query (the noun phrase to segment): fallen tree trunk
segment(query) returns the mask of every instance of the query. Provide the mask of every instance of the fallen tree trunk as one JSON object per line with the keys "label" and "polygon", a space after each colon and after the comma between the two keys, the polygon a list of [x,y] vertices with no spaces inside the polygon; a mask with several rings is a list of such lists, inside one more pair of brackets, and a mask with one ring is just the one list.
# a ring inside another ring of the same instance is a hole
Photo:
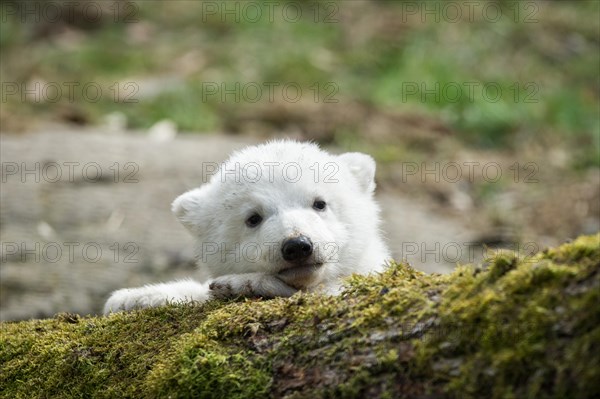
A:
{"label": "fallen tree trunk", "polygon": [[83,317],[62,313],[51,319],[2,324],[0,347],[0,395],[7,398],[62,397],[193,397],[197,398],[324,397],[489,398],[600,397],[600,236],[595,234],[522,260],[511,254],[500,254],[488,260],[482,267],[462,266],[450,275],[425,275],[403,264],[394,264],[382,276],[353,276],[340,297],[305,294],[271,300],[212,301],[203,305],[174,305],[105,317]]}

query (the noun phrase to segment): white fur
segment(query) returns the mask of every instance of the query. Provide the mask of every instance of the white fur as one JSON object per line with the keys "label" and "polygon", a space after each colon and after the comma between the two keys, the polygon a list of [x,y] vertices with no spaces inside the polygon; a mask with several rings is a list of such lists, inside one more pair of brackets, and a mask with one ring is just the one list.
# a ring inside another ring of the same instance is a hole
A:
{"label": "white fur", "polygon": [[[172,203],[173,212],[197,240],[197,254],[200,267],[206,268],[212,278],[204,284],[188,281],[151,285],[140,288],[119,290],[113,293],[104,307],[104,312],[163,305],[170,301],[205,301],[212,297],[259,296],[267,297],[290,296],[297,290],[339,292],[340,279],[353,273],[367,273],[381,270],[390,255],[379,232],[379,208],[373,198],[375,163],[370,156],[360,153],[348,153],[336,156],[319,149],[317,144],[283,140],[250,147],[233,154],[207,184],[183,194]],[[283,240],[301,235],[307,237],[313,242],[315,249],[304,268],[293,268],[282,258],[281,247]],[[245,220],[256,211],[264,219],[256,228],[248,227]],[[326,210],[320,211],[312,208],[316,199],[326,201]]]}

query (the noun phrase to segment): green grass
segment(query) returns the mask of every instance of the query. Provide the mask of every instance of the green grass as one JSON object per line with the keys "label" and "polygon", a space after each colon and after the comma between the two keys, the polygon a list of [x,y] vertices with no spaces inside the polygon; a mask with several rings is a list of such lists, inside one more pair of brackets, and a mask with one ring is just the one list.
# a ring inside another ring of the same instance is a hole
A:
{"label": "green grass", "polygon": [[[429,15],[410,15],[402,2],[373,2],[364,4],[349,2],[290,2],[302,6],[303,17],[294,23],[282,17],[284,2],[277,7],[270,22],[265,7],[261,18],[254,23],[252,9],[244,11],[245,3],[176,1],[166,3],[136,2],[135,23],[115,23],[109,18],[97,29],[80,31],[74,40],[57,34],[49,38],[35,38],[33,24],[21,24],[3,10],[7,23],[2,25],[2,81],[27,83],[33,79],[62,82],[99,82],[106,90],[100,102],[94,103],[77,96],[74,102],[61,101],[56,105],[23,103],[15,95],[9,99],[10,115],[3,115],[4,122],[33,115],[54,117],[65,109],[75,109],[88,123],[99,123],[105,114],[116,111],[126,114],[130,128],[145,128],[164,118],[172,119],[182,131],[215,131],[228,127],[228,120],[243,112],[264,112],[265,106],[286,102],[279,92],[271,104],[265,91],[258,102],[235,101],[230,97],[202,95],[202,81],[228,85],[271,82],[299,84],[303,92],[302,99],[313,103],[314,86],[333,82],[339,89],[334,98],[342,104],[359,101],[372,107],[377,112],[411,113],[443,121],[467,146],[516,149],[525,141],[555,137],[578,153],[573,167],[598,166],[600,127],[598,90],[600,5],[597,1],[527,3],[501,2],[502,18],[492,23],[481,16],[488,2],[476,2],[473,15],[457,22]],[[126,82],[159,76],[179,76],[181,84],[126,105],[113,99],[108,88],[117,81]],[[241,8],[237,14],[207,13],[206,4]],[[419,7],[444,9],[444,2],[410,3]],[[336,126],[334,135],[341,136],[353,127]],[[325,16],[333,12],[331,23],[323,23]],[[325,93],[321,92],[317,102],[322,106]],[[320,12],[315,24],[316,3]],[[368,138],[369,131],[356,131]],[[303,109],[302,103],[292,105]]]}

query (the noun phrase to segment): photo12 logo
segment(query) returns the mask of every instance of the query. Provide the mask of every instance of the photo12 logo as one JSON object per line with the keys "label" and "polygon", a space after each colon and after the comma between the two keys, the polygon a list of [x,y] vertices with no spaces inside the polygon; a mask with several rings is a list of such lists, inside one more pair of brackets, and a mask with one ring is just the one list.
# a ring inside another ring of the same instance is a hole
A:
{"label": "photo12 logo", "polygon": [[2,262],[13,261],[19,262],[50,263],[66,262],[71,263],[83,262],[88,263],[96,263],[103,261],[114,263],[138,263],[139,259],[135,256],[139,253],[139,247],[137,243],[131,242],[127,242],[123,244],[115,242],[107,246],[94,241],[84,242],[5,242],[1,243],[0,249]]}
{"label": "photo12 logo", "polygon": [[282,21],[292,23],[296,23],[304,19],[310,20],[315,23],[322,23],[327,24],[339,22],[337,18],[339,10],[339,6],[337,2],[329,1],[259,1],[202,1],[202,22],[207,22],[211,19],[216,19],[222,22],[249,23],[257,23],[263,21],[271,23]]}
{"label": "photo12 logo", "polygon": [[522,257],[522,262],[530,261],[532,255],[538,252],[540,248],[538,244],[534,242],[528,242],[507,244],[505,247],[492,250],[476,242],[414,242],[404,241],[401,245],[401,254],[400,258],[410,263],[414,261],[418,261],[424,264],[432,264],[449,263],[453,264],[462,263],[475,263],[485,259],[489,261],[509,253]]}
{"label": "photo12 logo", "polygon": [[410,19],[416,19],[423,23],[431,22],[438,23],[443,22],[448,23],[471,22],[483,21],[487,23],[496,23],[502,20],[509,20],[515,23],[538,23],[537,16],[539,12],[539,6],[537,2],[533,1],[512,1],[498,2],[479,0],[471,1],[404,1],[400,2],[402,14],[401,21],[406,24]]}
{"label": "photo12 logo", "polygon": [[62,101],[72,103],[79,101],[90,103],[97,103],[104,99],[117,103],[137,103],[140,101],[135,97],[139,90],[139,85],[135,82],[114,82],[109,85],[102,85],[96,82],[78,82],[74,81],[64,82],[50,82],[35,81],[27,83],[7,82],[1,82],[1,102],[5,103],[11,100],[14,101],[36,103],[57,103]]}
{"label": "photo12 logo", "polygon": [[528,162],[522,163],[516,162],[504,168],[497,162],[486,162],[470,161],[456,162],[452,161],[450,162],[403,162],[399,164],[400,174],[403,183],[414,181],[422,183],[433,182],[438,183],[442,182],[455,183],[466,180],[470,183],[480,180],[490,183],[495,183],[501,180],[503,176],[511,177],[515,183],[540,183],[536,176],[539,170],[539,166],[534,162]]}
{"label": "photo12 logo", "polygon": [[134,162],[127,162],[123,163],[115,162],[107,166],[103,166],[96,162],[91,162],[66,161],[62,162],[47,162],[43,163],[37,162],[32,163],[22,162],[1,162],[1,179],[2,183],[6,183],[11,179],[17,179],[22,183],[50,183],[67,182],[71,183],[78,182],[99,183],[97,182],[132,183],[139,183],[138,179],[139,165]]}
{"label": "photo12 logo", "polygon": [[503,89],[503,86],[496,82],[484,82],[470,81],[468,82],[449,82],[445,83],[435,82],[402,82],[401,89],[401,100],[404,104],[409,101],[416,101],[424,103],[431,101],[437,103],[473,103],[479,99],[491,103],[496,103],[502,100],[517,103],[539,103],[538,93],[540,89],[538,84],[534,82],[528,82],[524,83],[516,82]]}
{"label": "photo12 logo", "polygon": [[[244,263],[281,262],[281,242],[258,242],[236,243],[230,244],[222,242],[203,242],[200,254],[200,258],[202,262],[206,262],[211,258],[217,257],[222,262]],[[337,243],[333,242],[313,242],[313,252],[318,259],[323,263],[334,263],[338,262],[339,254],[339,247]]]}
{"label": "photo12 logo", "polygon": [[339,171],[340,167],[336,162],[314,163],[307,168],[303,168],[298,162],[284,162],[269,161],[265,162],[250,162],[242,164],[238,162],[230,163],[202,162],[202,181],[205,183],[218,176],[220,182],[225,183],[229,178],[238,183],[244,182],[249,183],[257,183],[261,181],[270,183],[274,183],[278,179],[282,179],[287,182],[291,183],[295,183],[301,180],[304,176],[311,179],[314,183],[340,183],[336,176]]}
{"label": "photo12 logo", "polygon": [[301,100],[304,95],[316,103],[337,103],[340,101],[334,96],[338,93],[339,89],[337,84],[333,82],[316,82],[308,87],[308,91],[304,90],[300,84],[295,82],[263,82],[259,83],[255,82],[251,82],[243,83],[239,82],[229,83],[203,82],[201,90],[203,102],[213,101],[238,103],[242,102],[255,103],[261,101],[265,101],[271,103],[281,100],[289,103],[295,103]]}
{"label": "photo12 logo", "polygon": [[0,1],[0,9],[2,17],[2,23],[6,23],[11,19],[23,23],[38,23],[42,22],[53,23],[58,23],[62,21],[69,23],[83,23],[90,24],[97,23],[102,20],[125,23],[138,23],[139,7],[135,2],[127,1],[51,1]]}

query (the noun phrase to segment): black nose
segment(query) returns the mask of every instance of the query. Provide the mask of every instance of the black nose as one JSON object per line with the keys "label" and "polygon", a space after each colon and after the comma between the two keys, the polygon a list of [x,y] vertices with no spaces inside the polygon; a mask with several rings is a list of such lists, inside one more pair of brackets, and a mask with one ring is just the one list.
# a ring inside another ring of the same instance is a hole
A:
{"label": "black nose", "polygon": [[294,261],[303,260],[307,258],[312,254],[313,250],[313,244],[309,238],[304,236],[297,237],[285,240],[282,245],[282,252],[283,258],[287,261]]}

